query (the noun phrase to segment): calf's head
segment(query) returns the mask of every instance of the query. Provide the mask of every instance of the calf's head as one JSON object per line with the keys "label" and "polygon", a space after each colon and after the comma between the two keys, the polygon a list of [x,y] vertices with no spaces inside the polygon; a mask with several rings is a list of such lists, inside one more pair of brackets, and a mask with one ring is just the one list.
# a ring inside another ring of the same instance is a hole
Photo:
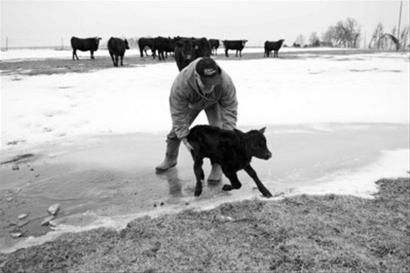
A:
{"label": "calf's head", "polygon": [[250,153],[253,156],[258,158],[267,160],[272,157],[272,153],[269,150],[267,146],[267,142],[265,137],[264,134],[266,127],[263,128],[259,130],[252,130],[246,133],[246,143],[247,149]]}

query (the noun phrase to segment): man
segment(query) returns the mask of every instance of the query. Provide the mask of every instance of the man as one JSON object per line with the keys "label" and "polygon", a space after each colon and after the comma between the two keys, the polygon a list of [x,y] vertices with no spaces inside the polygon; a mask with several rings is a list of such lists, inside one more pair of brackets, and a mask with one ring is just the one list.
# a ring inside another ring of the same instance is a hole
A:
{"label": "man", "polygon": [[[237,115],[237,104],[236,91],[233,83],[229,75],[218,66],[214,60],[208,57],[199,58],[192,62],[179,73],[174,82],[171,89],[170,100],[170,109],[172,120],[172,127],[171,131],[167,136],[167,144],[165,160],[156,167],[157,172],[165,171],[173,167],[177,164],[177,159],[181,140],[190,151],[192,148],[186,138],[189,132],[189,127],[201,111],[205,110],[209,124],[210,125],[225,129],[233,129],[236,127]],[[213,164],[211,172],[208,178],[209,182],[216,182],[221,180],[222,172],[221,167],[217,164]]]}

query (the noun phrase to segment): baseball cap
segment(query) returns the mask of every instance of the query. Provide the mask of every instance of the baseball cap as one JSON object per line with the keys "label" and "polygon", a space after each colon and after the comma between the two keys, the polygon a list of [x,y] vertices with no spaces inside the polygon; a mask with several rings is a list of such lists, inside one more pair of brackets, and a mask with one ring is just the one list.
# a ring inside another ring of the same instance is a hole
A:
{"label": "baseball cap", "polygon": [[200,76],[201,81],[206,85],[217,85],[221,83],[222,81],[221,74],[221,70],[220,68],[212,58],[208,57],[203,57],[196,65],[196,71]]}

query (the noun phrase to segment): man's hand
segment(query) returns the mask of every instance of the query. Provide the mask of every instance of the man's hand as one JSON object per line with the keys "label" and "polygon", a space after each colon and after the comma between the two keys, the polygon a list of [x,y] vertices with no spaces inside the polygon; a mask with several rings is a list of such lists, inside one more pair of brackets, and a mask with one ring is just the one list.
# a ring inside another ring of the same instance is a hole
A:
{"label": "man's hand", "polygon": [[192,146],[188,141],[186,137],[184,137],[183,139],[182,137],[182,141],[185,146],[186,146],[189,151],[193,150],[193,147]]}

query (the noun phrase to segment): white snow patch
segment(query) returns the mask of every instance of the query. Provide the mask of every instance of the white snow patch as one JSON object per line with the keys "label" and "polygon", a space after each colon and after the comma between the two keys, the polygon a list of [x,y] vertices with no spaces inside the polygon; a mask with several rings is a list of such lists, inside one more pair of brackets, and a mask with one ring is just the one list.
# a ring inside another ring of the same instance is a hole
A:
{"label": "white snow patch", "polygon": [[[407,55],[397,53],[383,54],[344,55],[349,60],[337,61],[321,57],[302,59],[265,59],[234,61],[218,60],[221,67],[230,74],[236,87],[239,104],[238,126],[257,126],[273,124],[314,124],[337,122],[344,123],[367,122],[409,123],[409,63]],[[166,133],[171,127],[168,100],[171,85],[178,72],[175,63],[159,63],[150,65],[127,68],[111,68],[88,73],[74,73],[32,76],[9,76],[1,75],[1,149],[15,147],[7,144],[21,139],[17,146],[28,145],[75,136],[112,133],[124,133],[137,132]],[[196,123],[207,123],[205,115],[201,114]]]}
{"label": "white snow patch", "polygon": [[388,178],[409,177],[410,165],[410,150],[406,149],[399,149],[401,150],[384,151],[379,159],[375,162],[358,170],[353,170],[333,173],[321,178],[315,184],[301,187],[295,190],[292,195],[301,194],[314,194],[316,195],[331,194],[352,195],[364,198],[374,198],[374,194],[378,191],[377,186],[375,182],[381,178]]}

